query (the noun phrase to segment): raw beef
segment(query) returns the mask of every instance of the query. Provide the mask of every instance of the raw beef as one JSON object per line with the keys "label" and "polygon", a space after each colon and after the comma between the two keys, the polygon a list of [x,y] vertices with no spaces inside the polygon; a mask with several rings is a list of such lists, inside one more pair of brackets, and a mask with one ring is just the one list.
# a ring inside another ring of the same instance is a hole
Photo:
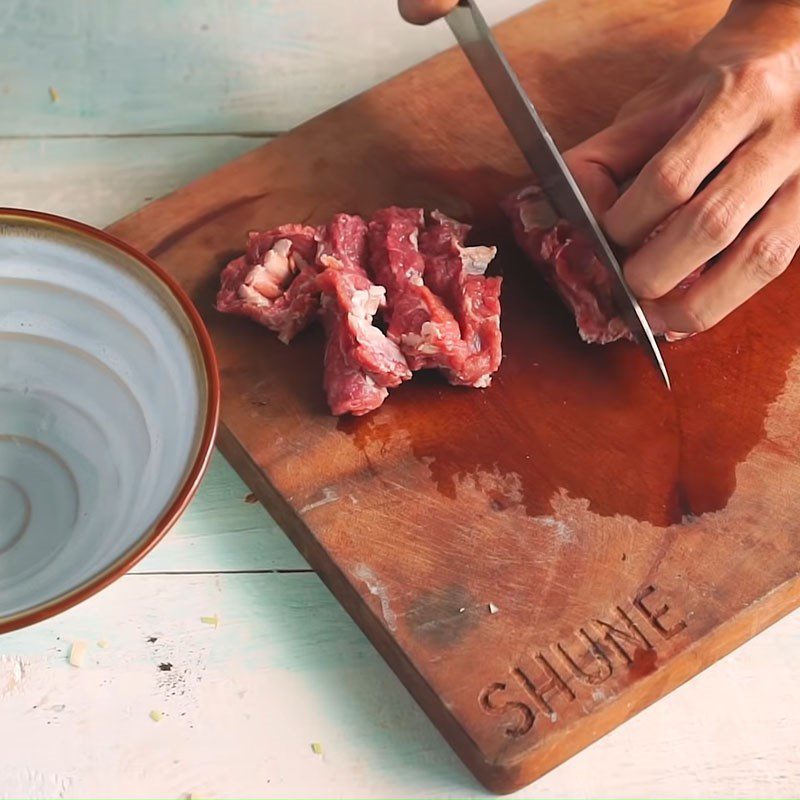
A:
{"label": "raw beef", "polygon": [[412,370],[438,367],[449,373],[459,372],[468,354],[458,323],[441,299],[423,283],[425,263],[418,247],[419,235],[424,225],[423,210],[391,207],[376,212],[369,224],[370,262],[373,278],[386,289],[388,337],[398,344]]}
{"label": "raw beef", "polygon": [[425,267],[424,260],[419,252],[418,239],[420,231],[424,226],[424,213],[422,209],[410,208],[389,207],[376,212],[369,224],[370,265],[374,277],[379,284],[387,288],[388,295],[387,302],[391,309],[394,299],[407,285],[421,285]]}
{"label": "raw beef", "polygon": [[605,344],[621,338],[631,338],[631,334],[626,324],[616,312],[610,281],[603,266],[594,254],[590,245],[565,222],[557,219],[538,186],[529,186],[511,195],[504,203],[504,209],[510,218],[517,243],[535,263],[544,277],[558,293],[575,316],[579,334],[587,342]]}
{"label": "raw beef", "polygon": [[[616,311],[610,278],[588,242],[565,221],[557,219],[539,187],[534,185],[514,193],[505,200],[504,209],[511,220],[516,240],[575,316],[579,334],[586,342],[604,344],[623,338],[633,338],[629,328]],[[703,264],[672,291],[680,293],[685,291],[705,269]],[[673,341],[685,335],[656,329],[655,333]],[[668,220],[650,235],[655,236],[668,224]]]}
{"label": "raw beef", "polygon": [[327,335],[324,366],[324,386],[330,407],[335,416],[347,413],[358,415],[364,414],[380,406],[388,394],[388,389],[411,377],[411,372],[398,346],[373,324],[373,319],[379,308],[384,305],[385,289],[374,285],[369,279],[363,266],[366,261],[366,224],[360,217],[338,214],[318,236],[317,264],[322,271],[318,280],[322,295],[322,315]]}
{"label": "raw beef", "polygon": [[232,261],[223,271],[216,306],[220,311],[248,317],[277,333],[280,340],[287,343],[314,320],[319,307],[319,290],[314,262],[316,250],[315,229],[309,226],[287,225],[265,232],[249,234],[246,254]]}
{"label": "raw beef", "polygon": [[327,337],[325,352],[325,366],[323,376],[323,384],[332,414],[338,416],[348,413],[358,416],[365,414],[379,407],[389,394],[385,387],[380,387],[356,365],[350,355],[353,345],[353,334],[339,316],[328,312],[323,316]]}
{"label": "raw beef", "polygon": [[499,368],[502,356],[500,321],[500,294],[502,279],[498,277],[486,277],[485,272],[496,253],[496,248],[483,246],[464,247],[470,227],[454,220],[435,210],[431,215],[432,220],[420,237],[420,248],[425,260],[424,283],[441,298],[459,323],[461,335],[466,347],[466,358],[460,368],[448,371],[450,383],[486,388],[490,383],[492,374]]}
{"label": "raw beef", "polygon": [[[324,388],[333,414],[365,414],[381,405],[390,389],[409,379],[415,369],[440,368],[452,384],[487,387],[501,360],[499,317],[500,278],[486,278],[484,273],[495,252],[495,248],[463,246],[469,227],[434,211],[427,229],[423,210],[392,207],[377,212],[368,224],[358,216],[338,214],[327,225],[317,229],[302,225],[287,225],[262,233],[250,233],[246,252],[223,269],[216,307],[221,311],[247,316],[278,333],[280,339],[287,343],[319,315],[325,327]],[[381,311],[387,333],[374,322]],[[424,254],[420,252],[420,237],[425,242]]]}

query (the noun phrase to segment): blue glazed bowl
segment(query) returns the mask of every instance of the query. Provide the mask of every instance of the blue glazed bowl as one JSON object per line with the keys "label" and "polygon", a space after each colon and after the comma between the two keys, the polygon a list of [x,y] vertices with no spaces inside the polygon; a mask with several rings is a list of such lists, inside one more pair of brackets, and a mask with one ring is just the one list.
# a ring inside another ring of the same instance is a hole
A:
{"label": "blue glazed bowl", "polygon": [[0,209],[0,632],[22,627],[66,609],[119,577],[155,545],[181,513],[198,486],[212,450],[219,410],[219,384],[212,344],[196,310],[176,283],[150,259],[105,233],[76,222],[36,212]]}

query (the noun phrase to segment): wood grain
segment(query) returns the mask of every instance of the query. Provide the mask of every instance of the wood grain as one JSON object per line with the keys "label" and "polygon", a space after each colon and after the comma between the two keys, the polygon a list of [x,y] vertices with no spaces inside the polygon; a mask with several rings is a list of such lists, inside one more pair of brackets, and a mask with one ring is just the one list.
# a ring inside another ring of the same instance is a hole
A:
{"label": "wood grain", "polygon": [[[205,798],[487,798],[373,649],[315,575],[297,575],[242,575],[126,576],[102,594],[56,618],[0,638],[0,706],[3,718],[13,720],[14,732],[0,747],[0,798],[179,798],[191,792]],[[521,798],[707,798],[796,798],[800,769],[791,755],[797,743],[800,688],[795,680],[800,621],[796,614],[759,637],[517,795]],[[89,655],[82,669],[71,668],[65,657],[74,638],[88,642]],[[217,630],[200,623],[198,615],[218,613],[222,622]],[[311,752],[312,740],[324,745],[321,759]],[[159,724],[148,718],[153,708],[165,713]],[[167,675],[157,668],[162,662],[174,665]],[[109,641],[106,649],[95,647],[97,640]]]}
{"label": "wood grain", "polygon": [[[570,322],[510,243],[495,204],[524,174],[523,165],[459,53],[450,53],[389,82],[114,226],[114,231],[151,253],[180,278],[205,315],[219,352],[226,389],[221,447],[380,650],[473,772],[490,788],[505,792],[534,779],[774,621],[798,602],[795,484],[800,475],[793,421],[800,400],[796,354],[800,330],[790,308],[798,273],[788,275],[718,329],[667,351],[676,391],[668,396],[638,350],[624,345],[600,349],[579,345]],[[476,222],[477,239],[499,241],[506,278],[504,322],[507,358],[493,388],[483,393],[453,390],[427,375],[394,393],[385,407],[367,419],[336,421],[326,415],[320,387],[320,339],[313,333],[287,349],[243,321],[222,318],[210,310],[218,269],[240,245],[243,230],[304,218],[318,223],[335,210],[368,211],[391,202],[434,206]],[[723,3],[652,0],[621,5],[565,0],[535,9],[500,29],[500,37],[563,147],[608,122],[619,103],[654,76],[721,13]]]}
{"label": "wood grain", "polygon": [[[382,784],[392,796],[402,796],[414,773],[440,794],[452,786],[474,792],[473,783],[359,631],[312,572],[301,575],[237,575],[127,576],[98,598],[29,630],[13,649],[0,638],[0,701],[4,719],[14,719],[15,737],[5,737],[0,753],[0,798],[184,797],[190,792],[206,798],[240,798],[332,796],[331,787],[341,787],[340,794],[375,797],[375,783],[352,787],[352,774],[395,776]],[[88,656],[80,670],[66,662],[71,643],[76,638],[88,643]],[[202,624],[200,616],[219,614],[219,628]],[[322,758],[310,750],[316,740],[324,746]],[[153,709],[165,714],[157,724],[148,716]]]}
{"label": "wood grain", "polygon": [[269,140],[269,138],[232,136],[144,137],[0,139],[0,159],[1,169],[0,201],[4,206],[27,208],[63,215],[97,226],[102,227]]}
{"label": "wood grain", "polygon": [[200,491],[184,514],[160,545],[156,548],[132,570],[132,574],[263,572],[297,572],[311,569],[281,530],[218,452],[213,457]]}
{"label": "wood grain", "polygon": [[[443,23],[422,29],[402,23],[393,0],[383,0],[368,4],[322,0],[169,0],[117,0],[100,4],[74,0],[3,0],[0,11],[0,136],[47,136],[174,133],[279,133],[451,45],[450,35]],[[492,23],[532,5],[531,0],[492,0],[485,9]],[[57,102],[51,97],[50,86],[57,91]]]}

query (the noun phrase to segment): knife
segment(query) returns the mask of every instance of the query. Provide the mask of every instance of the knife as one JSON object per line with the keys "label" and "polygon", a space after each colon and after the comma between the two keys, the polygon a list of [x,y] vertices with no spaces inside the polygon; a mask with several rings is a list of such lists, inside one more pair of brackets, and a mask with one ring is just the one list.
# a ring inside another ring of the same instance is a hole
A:
{"label": "knife", "polygon": [[640,305],[627,286],[617,258],[541,119],[493,36],[474,0],[462,0],[446,17],[447,22],[522,153],[538,178],[539,185],[557,214],[583,232],[593,245],[593,250],[611,277],[614,298],[620,313],[638,342],[650,355],[669,389],[670,383],[668,372],[652,331]]}

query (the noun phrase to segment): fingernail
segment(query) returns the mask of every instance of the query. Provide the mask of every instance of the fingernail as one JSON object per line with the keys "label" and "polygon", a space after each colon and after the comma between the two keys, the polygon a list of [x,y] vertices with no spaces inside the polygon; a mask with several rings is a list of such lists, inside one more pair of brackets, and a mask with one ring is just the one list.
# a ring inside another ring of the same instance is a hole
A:
{"label": "fingernail", "polygon": [[688,333],[669,331],[664,332],[664,337],[667,342],[675,342],[683,340],[692,337],[695,333]]}

